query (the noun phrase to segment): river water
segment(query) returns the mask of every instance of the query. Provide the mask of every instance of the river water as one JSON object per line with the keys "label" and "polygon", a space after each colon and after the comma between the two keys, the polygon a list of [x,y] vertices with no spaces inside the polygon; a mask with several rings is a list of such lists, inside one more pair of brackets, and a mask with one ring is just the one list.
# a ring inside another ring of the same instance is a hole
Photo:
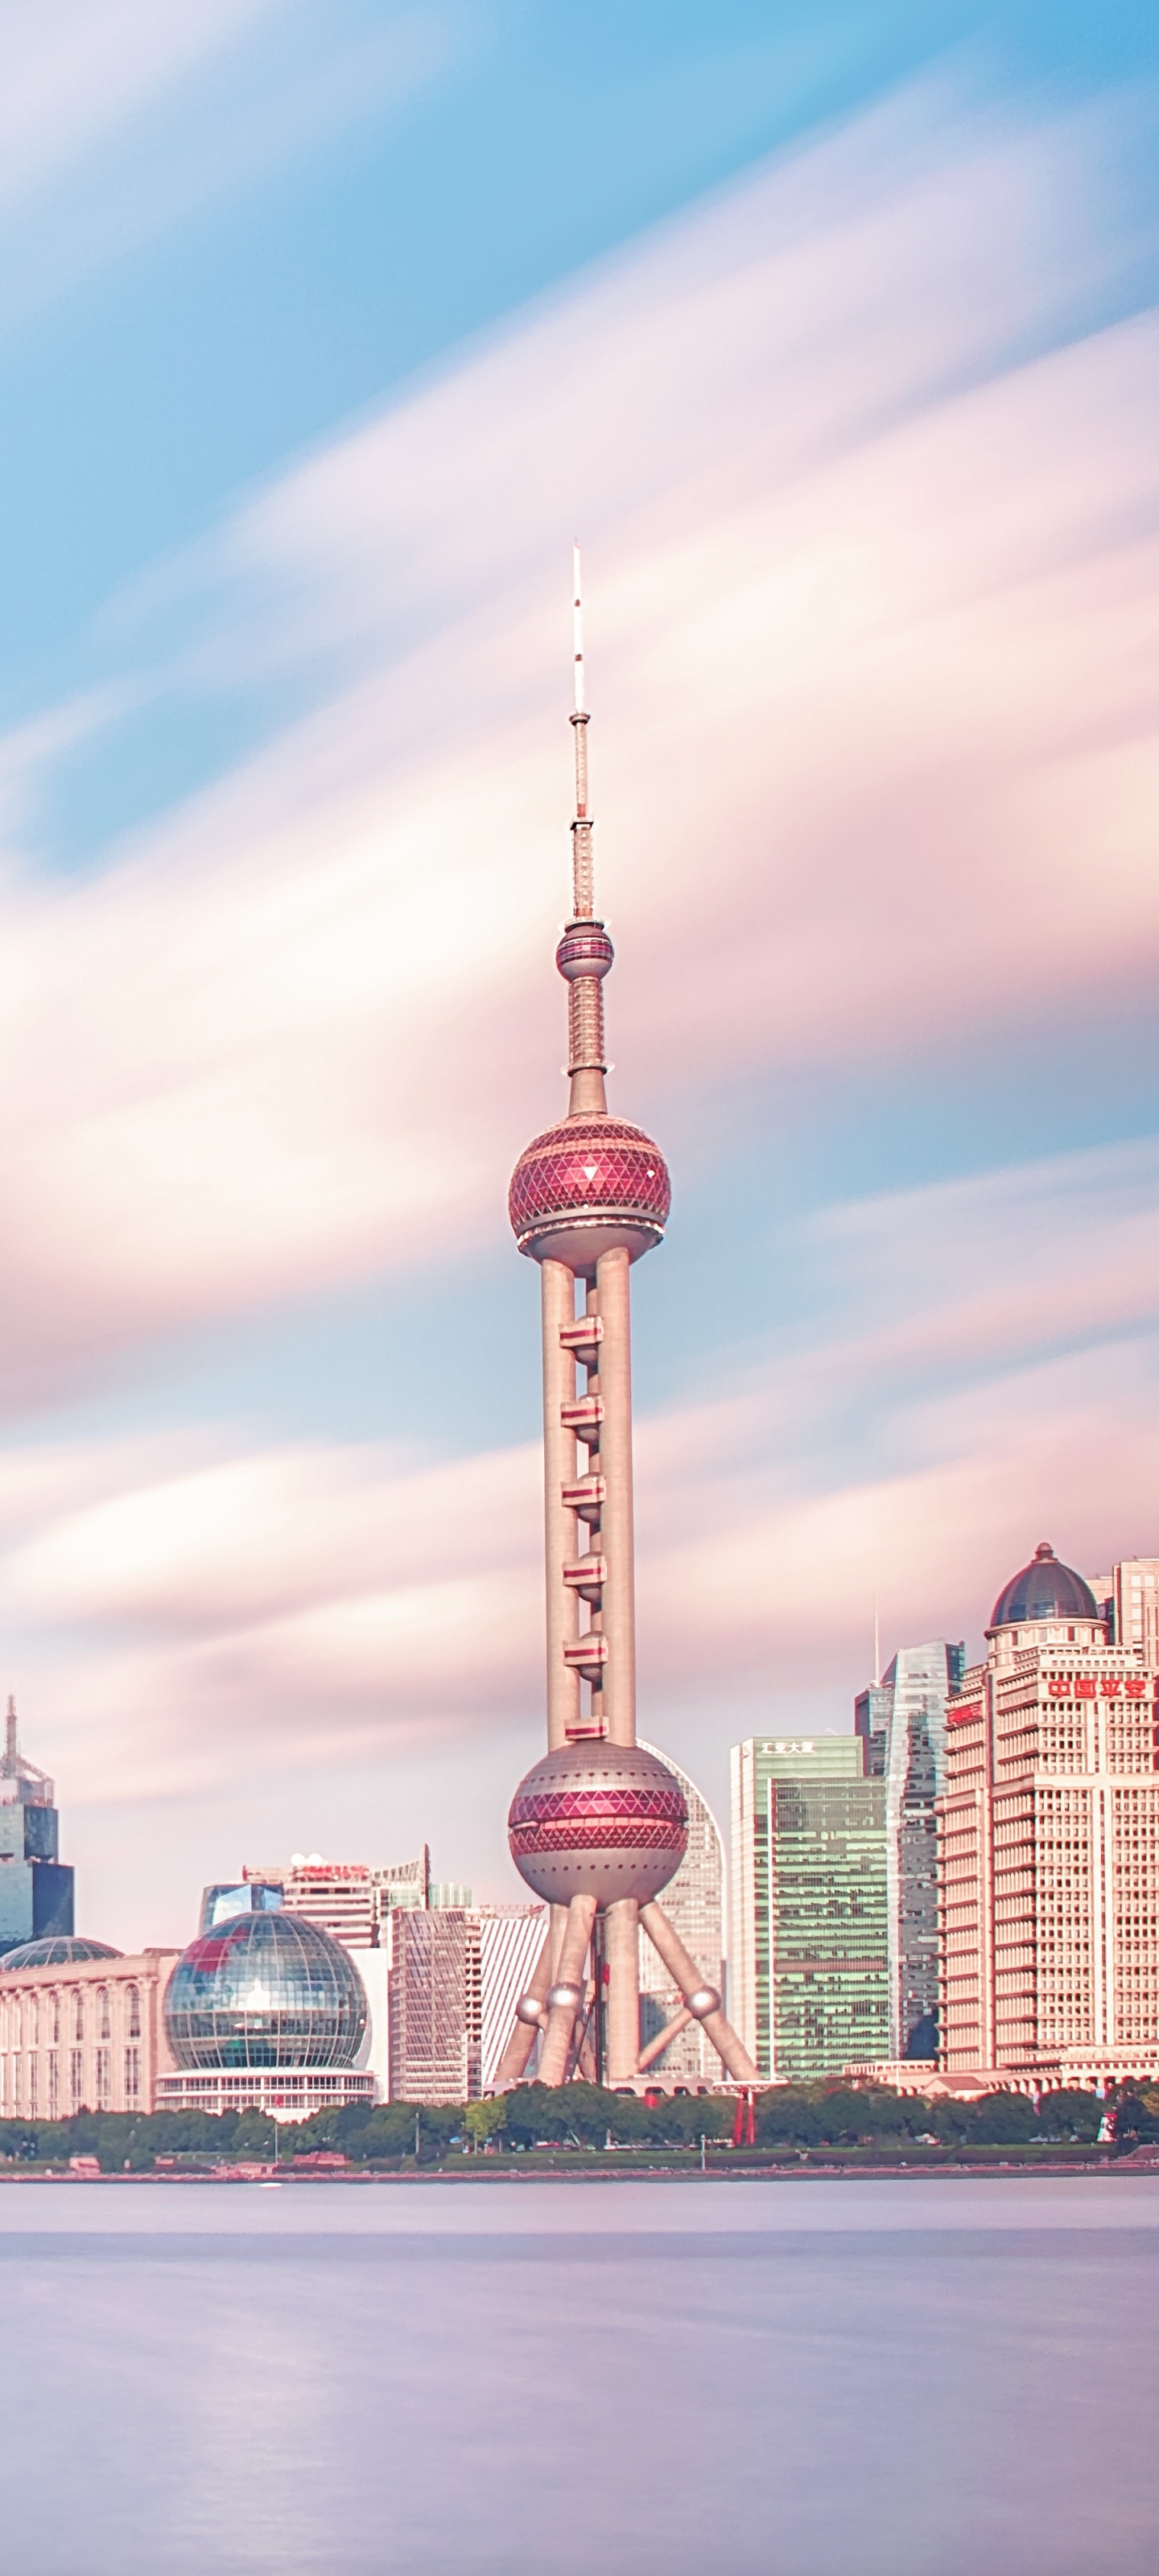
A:
{"label": "river water", "polygon": [[26,2576],[492,2576],[1076,2576],[1149,2576],[1159,2562],[1159,2179],[926,2178],[922,2180],[366,2182],[344,2185],[14,2183],[0,2189],[0,2528],[4,2569]]}

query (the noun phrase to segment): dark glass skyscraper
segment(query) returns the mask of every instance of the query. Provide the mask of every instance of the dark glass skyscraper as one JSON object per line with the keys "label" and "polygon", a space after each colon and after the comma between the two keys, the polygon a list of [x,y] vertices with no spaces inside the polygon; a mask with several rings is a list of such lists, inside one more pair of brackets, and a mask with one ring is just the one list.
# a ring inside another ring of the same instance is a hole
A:
{"label": "dark glass skyscraper", "polygon": [[0,1759],[0,1954],[26,1942],[54,1935],[72,1935],[74,1928],[74,1872],[58,1859],[58,1820],[52,1780],[25,1759],[18,1749],[16,1707],[10,1697],[7,1708],[4,1751]]}
{"label": "dark glass skyscraper", "polygon": [[890,2057],[934,2058],[938,2049],[938,1953],[936,1799],[946,1786],[946,1703],[960,1685],[965,1665],[965,1647],[940,1640],[898,1651],[882,1680],[857,1696],[854,1727],[864,1746],[866,1772],[885,1782],[888,1885],[888,1945],[890,1972]]}

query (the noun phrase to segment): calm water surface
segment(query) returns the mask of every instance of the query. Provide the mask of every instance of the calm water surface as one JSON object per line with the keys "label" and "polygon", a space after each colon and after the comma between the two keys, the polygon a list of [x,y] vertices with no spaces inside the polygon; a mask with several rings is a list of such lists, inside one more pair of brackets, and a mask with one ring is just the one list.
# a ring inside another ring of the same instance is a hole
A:
{"label": "calm water surface", "polygon": [[14,2576],[251,2576],[747,2576],[1149,2576],[1159,2563],[1159,2181],[1087,2180],[484,2183],[332,2186],[15,2184],[0,2189],[0,2453],[4,2566]]}

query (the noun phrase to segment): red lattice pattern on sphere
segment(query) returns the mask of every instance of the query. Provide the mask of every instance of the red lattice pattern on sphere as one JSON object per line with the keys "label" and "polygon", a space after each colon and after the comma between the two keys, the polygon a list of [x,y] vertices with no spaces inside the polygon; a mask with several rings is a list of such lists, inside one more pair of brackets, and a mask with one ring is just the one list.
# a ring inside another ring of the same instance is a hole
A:
{"label": "red lattice pattern on sphere", "polygon": [[513,1857],[611,1849],[642,1850],[674,1850],[684,1854],[687,1838],[686,1824],[668,1820],[572,1819],[532,1822],[509,1825],[509,1844]]}
{"label": "red lattice pattern on sphere", "polygon": [[521,1237],[538,1221],[557,1215],[613,1213],[639,1216],[662,1228],[669,1214],[671,1194],[669,1174],[661,1154],[642,1129],[607,1115],[564,1121],[535,1138],[519,1159],[509,1189],[509,1213],[514,1232]]}
{"label": "red lattice pattern on sphere", "polygon": [[680,1786],[648,1785],[635,1788],[624,1785],[577,1787],[516,1794],[509,1816],[509,1838],[513,1855],[607,1848],[684,1850],[687,1831],[687,1808]]}

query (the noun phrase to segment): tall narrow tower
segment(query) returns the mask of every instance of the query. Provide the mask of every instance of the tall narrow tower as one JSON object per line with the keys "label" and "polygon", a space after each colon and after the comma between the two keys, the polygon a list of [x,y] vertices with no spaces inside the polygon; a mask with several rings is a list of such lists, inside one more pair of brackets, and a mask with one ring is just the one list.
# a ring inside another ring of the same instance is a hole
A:
{"label": "tall narrow tower", "polygon": [[614,961],[611,939],[595,911],[578,549],[575,558],[575,816],[572,824],[573,909],[555,956],[569,990],[568,1116],[532,1140],[515,1167],[508,1204],[518,1247],[541,1266],[543,1344],[548,1752],[519,1785],[508,1819],[512,1855],[526,1882],[551,1905],[551,1929],[499,2071],[500,2082],[519,2080],[541,2030],[540,2080],[556,2086],[573,2074],[630,2084],[640,2071],[638,1924],[642,1924],[683,1998],[667,2036],[699,2020],[733,2080],[749,2083],[757,2071],[723,2013],[723,2005],[655,1901],[682,1861],[687,1839],[687,1810],[679,1778],[659,1756],[636,1741],[633,1498],[630,1345],[630,1264],[662,1240],[671,1191],[664,1159],[644,1131],[608,1112],[602,984]]}

